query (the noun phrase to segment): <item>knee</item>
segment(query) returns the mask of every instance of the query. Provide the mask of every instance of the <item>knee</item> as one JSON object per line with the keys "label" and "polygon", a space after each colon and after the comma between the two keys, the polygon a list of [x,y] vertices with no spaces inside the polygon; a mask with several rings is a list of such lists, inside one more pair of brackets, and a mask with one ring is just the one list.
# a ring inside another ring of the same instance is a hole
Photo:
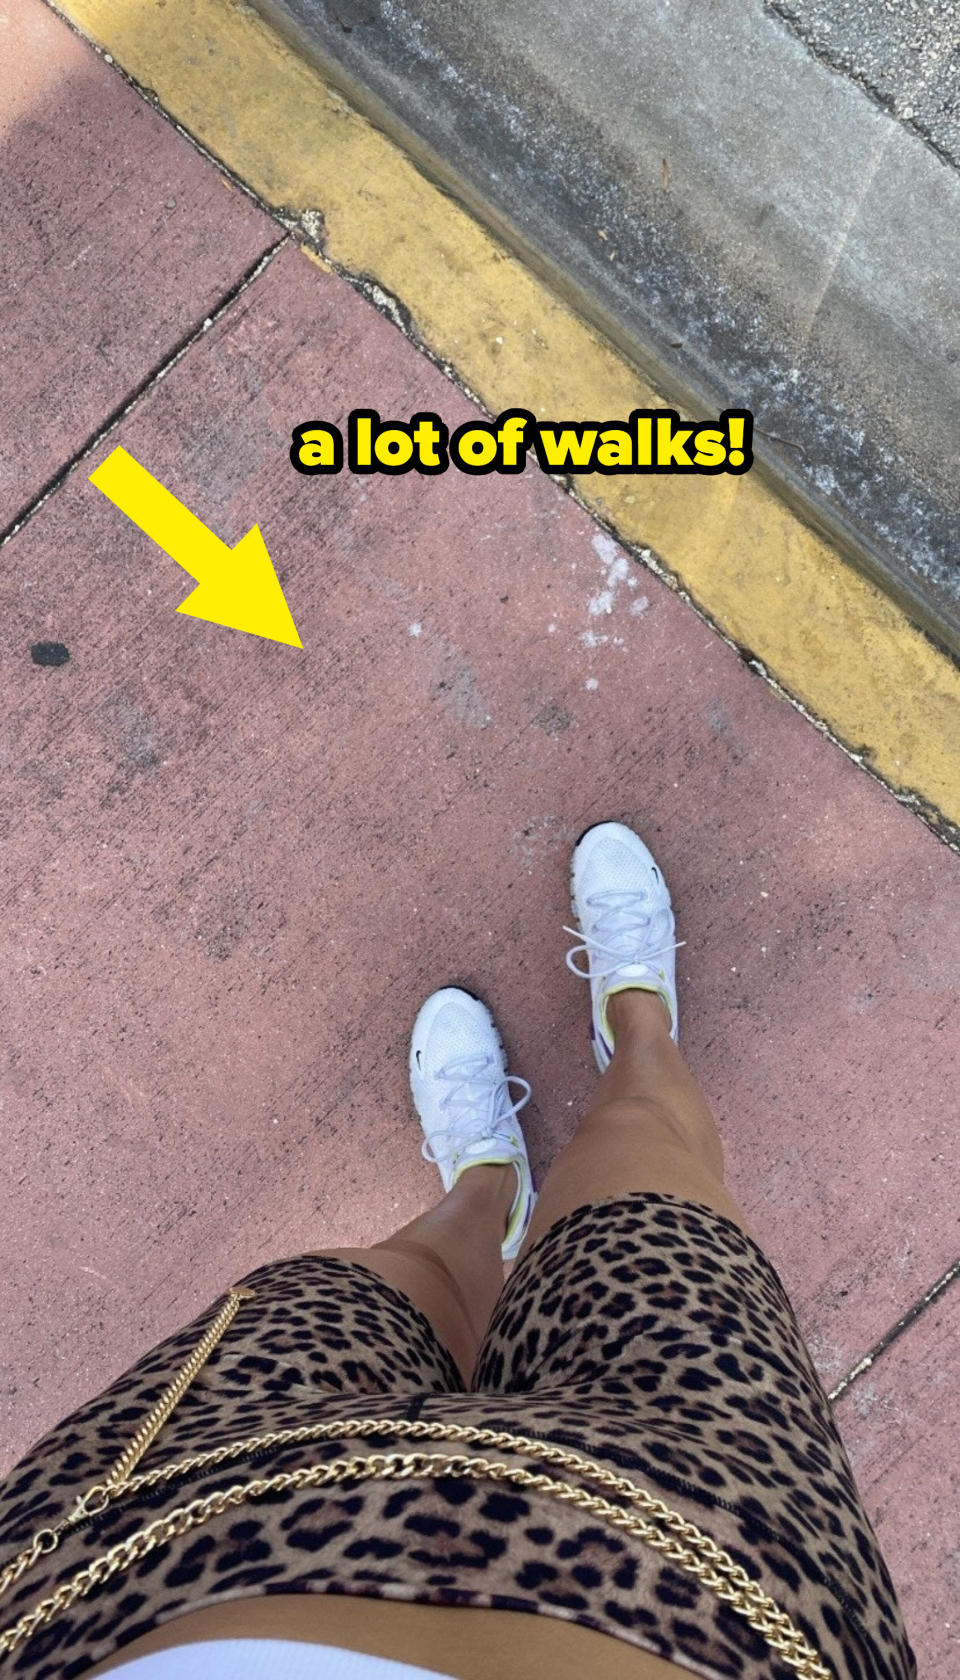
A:
{"label": "knee", "polygon": [[387,1236],[382,1243],[373,1243],[373,1252],[397,1255],[402,1260],[410,1260],[420,1272],[429,1272],[435,1283],[455,1300],[466,1313],[466,1301],[462,1295],[462,1291],[446,1261],[429,1243],[420,1243],[409,1236]]}
{"label": "knee", "polygon": [[460,1293],[455,1277],[440,1254],[428,1244],[400,1236],[392,1236],[367,1248],[331,1248],[320,1251],[320,1256],[363,1265],[384,1275],[377,1263],[378,1256],[394,1256],[400,1260],[400,1268],[390,1266],[390,1272],[411,1269],[429,1273],[434,1281],[455,1295]]}
{"label": "knee", "polygon": [[327,1248],[318,1251],[312,1250],[307,1251],[308,1256],[323,1259],[331,1259],[354,1264],[369,1264],[368,1258],[369,1250],[362,1248]]}
{"label": "knee", "polygon": [[685,1151],[707,1166],[722,1181],[724,1170],[723,1146],[718,1129],[707,1111],[694,1117],[680,1115],[668,1104],[652,1097],[619,1098],[594,1105],[585,1117],[583,1124],[600,1129],[606,1137],[616,1134],[623,1139],[647,1147],[658,1147]]}

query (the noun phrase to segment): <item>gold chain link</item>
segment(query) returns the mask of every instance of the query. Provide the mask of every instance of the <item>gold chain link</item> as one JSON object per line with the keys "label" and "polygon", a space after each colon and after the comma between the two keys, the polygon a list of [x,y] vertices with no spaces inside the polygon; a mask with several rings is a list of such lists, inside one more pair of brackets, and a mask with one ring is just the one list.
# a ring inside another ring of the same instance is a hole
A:
{"label": "gold chain link", "polygon": [[187,1389],[194,1380],[233,1321],[243,1301],[254,1298],[254,1291],[235,1286],[229,1292],[223,1307],[155,1405],[129,1445],[111,1468],[104,1485],[107,1491],[115,1484],[124,1482],[152,1444]]}
{"label": "gold chain link", "polygon": [[103,1483],[96,1484],[79,1497],[71,1511],[55,1526],[42,1529],[35,1534],[30,1545],[0,1571],[0,1598],[4,1595],[39,1558],[55,1551],[65,1530],[77,1522],[104,1510],[115,1490],[125,1486],[130,1473],[140,1461],[232,1322],[243,1302],[254,1297],[253,1290],[238,1286],[230,1289],[224,1304],[209,1327],[154,1406],[128,1446],[111,1468]]}
{"label": "gold chain link", "polygon": [[135,1475],[133,1471],[251,1292],[233,1289],[220,1313],[104,1480],[88,1490],[58,1526],[38,1531],[30,1545],[0,1572],[0,1595],[40,1558],[56,1549],[64,1532],[75,1523],[103,1511],[113,1500],[258,1450],[323,1440],[383,1435],[491,1446],[568,1469],[637,1506],[646,1516],[557,1478],[485,1458],[421,1452],[382,1454],[336,1460],[239,1483],[181,1506],[142,1528],[77,1571],[52,1594],[0,1632],[0,1659],[10,1654],[39,1629],[96,1588],[153,1551],[234,1507],[268,1494],[335,1485],[345,1481],[422,1478],[439,1475],[504,1481],[567,1503],[634,1536],[698,1581],[748,1622],[802,1680],[833,1680],[827,1665],[774,1600],[712,1539],[645,1489],[599,1463],[556,1444],[477,1426],[417,1420],[349,1419],[254,1436]]}

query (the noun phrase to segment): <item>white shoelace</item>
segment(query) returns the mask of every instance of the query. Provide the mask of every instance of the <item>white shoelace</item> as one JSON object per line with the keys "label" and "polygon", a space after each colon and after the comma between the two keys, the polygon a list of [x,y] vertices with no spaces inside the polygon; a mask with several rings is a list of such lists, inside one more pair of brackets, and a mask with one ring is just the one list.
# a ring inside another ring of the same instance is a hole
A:
{"label": "white shoelace", "polygon": [[[584,904],[597,911],[593,934],[585,935],[582,929],[564,926],[564,931],[584,941],[567,951],[566,963],[570,971],[582,978],[608,979],[626,966],[650,964],[653,960],[683,946],[685,941],[673,942],[651,950],[644,950],[644,935],[651,926],[655,912],[642,909],[648,897],[644,890],[613,889],[589,895]],[[581,954],[586,954],[589,966],[584,970],[573,960]],[[600,962],[615,959],[610,967],[599,967]]]}
{"label": "white shoelace", "polygon": [[[457,1124],[423,1141],[422,1153],[424,1160],[440,1165],[437,1147],[444,1159],[455,1160],[467,1145],[494,1137],[498,1128],[518,1113],[531,1097],[530,1083],[518,1076],[504,1076],[492,1054],[479,1054],[452,1058],[437,1071],[435,1078],[451,1082],[452,1088],[439,1102],[439,1110],[450,1112],[456,1103],[458,1110]],[[510,1085],[519,1085],[524,1091],[518,1100],[505,1108],[500,1107],[502,1093],[510,1094]]]}

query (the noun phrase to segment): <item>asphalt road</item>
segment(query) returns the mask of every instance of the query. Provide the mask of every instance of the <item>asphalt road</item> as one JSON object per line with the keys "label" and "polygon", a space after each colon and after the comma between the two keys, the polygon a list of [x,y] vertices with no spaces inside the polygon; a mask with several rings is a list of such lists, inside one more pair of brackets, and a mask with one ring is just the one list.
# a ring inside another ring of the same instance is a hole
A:
{"label": "asphalt road", "polygon": [[960,164],[960,7],[952,0],[887,0],[866,6],[859,0],[793,0],[790,5],[773,2],[767,8],[788,23],[819,59],[862,85],[905,122],[911,124],[951,162]]}

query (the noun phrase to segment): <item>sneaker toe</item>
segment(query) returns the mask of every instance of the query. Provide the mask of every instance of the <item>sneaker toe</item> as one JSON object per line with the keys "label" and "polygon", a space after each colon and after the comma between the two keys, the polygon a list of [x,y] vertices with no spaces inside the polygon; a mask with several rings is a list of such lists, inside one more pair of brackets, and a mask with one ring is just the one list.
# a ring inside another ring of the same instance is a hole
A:
{"label": "sneaker toe", "polygon": [[572,874],[574,895],[593,890],[592,882],[602,883],[603,891],[657,891],[668,901],[669,897],[663,877],[649,849],[636,833],[625,825],[611,822],[598,825],[586,833],[575,849]]}
{"label": "sneaker toe", "polygon": [[454,1059],[482,1054],[502,1054],[499,1036],[491,1011],[480,1000],[461,988],[448,987],[431,994],[419,1011],[411,1037],[410,1068],[412,1080],[427,1079],[437,1068]]}

